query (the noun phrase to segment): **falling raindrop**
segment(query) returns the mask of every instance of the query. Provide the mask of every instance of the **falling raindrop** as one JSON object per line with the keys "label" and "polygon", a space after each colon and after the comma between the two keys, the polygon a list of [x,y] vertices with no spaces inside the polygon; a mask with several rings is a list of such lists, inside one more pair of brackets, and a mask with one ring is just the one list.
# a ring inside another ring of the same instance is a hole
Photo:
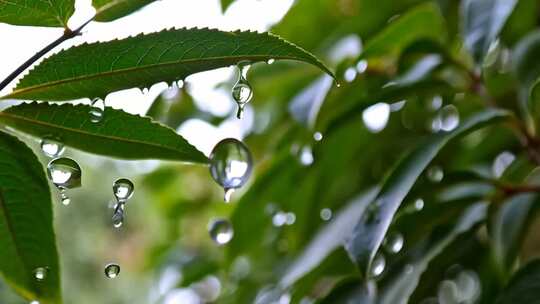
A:
{"label": "falling raindrop", "polygon": [[49,271],[47,267],[38,267],[33,271],[34,277],[37,281],[43,281],[47,278],[48,272]]}
{"label": "falling raindrop", "polygon": [[40,145],[41,149],[45,155],[49,157],[54,158],[61,156],[65,150],[65,148],[63,144],[62,144],[60,140],[52,136],[46,136],[41,139]]}
{"label": "falling raindrop", "polygon": [[133,195],[134,189],[134,185],[130,180],[125,178],[123,178],[116,180],[113,184],[113,192],[118,202],[125,202]]}
{"label": "falling raindrop", "polygon": [[243,114],[244,108],[247,103],[250,102],[253,96],[253,92],[252,88],[250,84],[247,80],[247,74],[250,68],[250,62],[242,62],[238,64],[239,76],[237,83],[233,86],[232,93],[233,98],[238,105],[237,118],[241,119]]}
{"label": "falling raindrop", "polygon": [[320,218],[324,221],[329,221],[332,217],[332,210],[328,208],[325,208],[320,211]]}
{"label": "falling raindrop", "polygon": [[504,151],[497,156],[493,163],[492,168],[493,176],[496,178],[500,178],[509,166],[513,163],[515,159],[515,155],[510,152],[506,151]]}
{"label": "falling raindrop", "polygon": [[47,167],[48,177],[59,190],[60,192],[62,203],[69,206],[70,200],[67,196],[66,191],[68,189],[76,188],[81,186],[81,181],[82,173],[81,169],[77,163],[73,160],[69,158],[57,158],[48,163]]}
{"label": "falling raindrop", "polygon": [[441,182],[444,177],[444,173],[441,167],[437,166],[433,166],[429,168],[428,168],[426,173],[428,180],[434,183],[438,183]]}
{"label": "falling raindrop", "polygon": [[89,112],[90,116],[90,121],[94,123],[97,123],[102,121],[104,115],[105,107],[105,101],[100,98],[96,98],[92,100],[91,104],[91,108]]}
{"label": "falling raindrop", "polygon": [[313,135],[314,140],[318,142],[322,140],[323,138],[323,134],[320,132],[315,132]]}
{"label": "falling raindrop", "polygon": [[388,253],[395,254],[399,253],[402,249],[404,245],[404,238],[402,234],[396,232],[391,234],[387,236],[384,242],[384,247]]}
{"label": "falling raindrop", "polygon": [[116,278],[119,275],[120,271],[121,270],[119,265],[114,263],[109,263],[111,264],[106,265],[105,270],[104,269],[106,277],[112,279],[112,278]]}
{"label": "falling raindrop", "polygon": [[228,220],[224,219],[215,219],[210,222],[208,229],[210,235],[212,239],[219,245],[223,245],[228,243],[233,237],[234,233],[232,225]]}
{"label": "falling raindrop", "polygon": [[246,183],[250,176],[252,171],[252,159],[251,154],[246,146],[241,142],[233,138],[229,138],[221,141],[214,147],[210,155],[210,171],[211,175],[216,182],[224,188],[225,192],[225,200],[230,197],[230,189],[236,189],[241,187]]}
{"label": "falling raindrop", "polygon": [[379,253],[375,257],[372,263],[371,268],[371,276],[374,277],[378,277],[384,272],[386,265],[386,260],[383,254]]}

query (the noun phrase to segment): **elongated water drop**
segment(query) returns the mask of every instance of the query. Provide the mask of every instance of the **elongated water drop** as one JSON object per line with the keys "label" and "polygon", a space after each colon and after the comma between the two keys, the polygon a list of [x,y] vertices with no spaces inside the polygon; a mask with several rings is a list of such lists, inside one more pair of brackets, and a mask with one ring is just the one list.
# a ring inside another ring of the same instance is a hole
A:
{"label": "elongated water drop", "polygon": [[250,102],[253,96],[253,92],[252,88],[250,84],[247,80],[247,74],[250,68],[249,62],[242,62],[238,64],[239,73],[239,77],[237,82],[234,86],[232,90],[232,94],[233,98],[238,105],[237,118],[241,119],[243,114],[244,108],[247,103]]}
{"label": "elongated water drop", "polygon": [[68,205],[70,202],[65,190],[80,187],[81,185],[82,172],[80,167],[77,162],[69,158],[57,158],[48,163],[47,169],[48,177],[59,190],[61,195],[61,200],[64,205]]}
{"label": "elongated water drop", "polygon": [[121,270],[119,265],[114,263],[109,263],[111,264],[106,265],[104,272],[105,272],[106,277],[112,279],[112,278],[116,278],[119,275],[120,271]]}
{"label": "elongated water drop", "polygon": [[384,271],[386,267],[386,260],[383,254],[380,253],[376,255],[376,256],[372,263],[371,268],[371,276],[374,277],[379,277]]}
{"label": "elongated water drop", "polygon": [[89,112],[90,116],[90,121],[94,123],[97,123],[102,121],[104,115],[105,105],[105,101],[100,98],[96,98],[92,100],[91,104],[91,108]]}
{"label": "elongated water drop", "polygon": [[34,277],[37,281],[43,281],[47,278],[48,272],[48,268],[46,267],[38,267],[33,271]]}
{"label": "elongated water drop", "polygon": [[240,188],[246,183],[250,176],[252,171],[252,159],[251,154],[246,146],[241,142],[233,138],[229,138],[221,141],[215,146],[210,155],[210,173],[214,180],[225,189],[226,193],[234,189]]}
{"label": "elongated water drop", "polygon": [[133,195],[134,189],[134,185],[130,180],[125,178],[121,178],[121,179],[116,180],[113,185],[113,192],[118,202],[125,202]]}
{"label": "elongated water drop", "polygon": [[388,253],[395,254],[400,252],[404,246],[404,239],[402,234],[396,232],[391,234],[387,236],[384,242],[384,247]]}
{"label": "elongated water drop", "polygon": [[115,210],[112,217],[113,226],[116,228],[120,228],[123,225],[124,221],[124,215],[125,203],[123,202],[118,202],[115,208]]}
{"label": "elongated water drop", "polygon": [[223,245],[228,243],[233,237],[234,233],[232,225],[228,220],[224,219],[216,219],[211,221],[208,228],[210,236],[218,245]]}
{"label": "elongated water drop", "polygon": [[52,136],[46,136],[41,139],[40,145],[41,149],[45,155],[49,157],[54,158],[61,156],[65,150],[64,146],[59,139]]}

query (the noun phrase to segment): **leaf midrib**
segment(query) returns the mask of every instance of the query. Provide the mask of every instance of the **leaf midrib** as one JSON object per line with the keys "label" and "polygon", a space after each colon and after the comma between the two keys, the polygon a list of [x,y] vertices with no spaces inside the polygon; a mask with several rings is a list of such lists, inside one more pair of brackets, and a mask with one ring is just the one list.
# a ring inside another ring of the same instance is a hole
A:
{"label": "leaf midrib", "polygon": [[[117,141],[122,142],[137,144],[141,144],[151,146],[178,153],[186,154],[186,152],[184,151],[173,149],[167,146],[152,143],[144,141],[129,139],[123,137],[119,137],[108,135],[97,134],[89,132],[84,131],[80,129],[76,129],[70,128],[63,126],[49,123],[32,119],[27,118],[22,116],[15,115],[5,112],[0,112],[0,116],[4,116],[13,119],[27,122],[42,126],[63,130],[85,135],[96,138],[104,138]],[[163,126],[164,128],[168,128],[167,126]],[[175,131],[169,128],[173,132]],[[188,144],[190,143],[186,141]]]}
{"label": "leaf midrib", "polygon": [[185,60],[173,61],[162,63],[117,70],[94,74],[80,76],[49,82],[43,85],[32,86],[13,91],[12,93],[1,97],[0,99],[5,99],[11,96],[22,94],[29,91],[34,91],[68,83],[77,82],[82,80],[86,80],[119,74],[128,73],[147,69],[158,68],[168,66],[172,66],[184,63],[195,63],[216,60],[242,60],[251,59],[256,60],[271,57],[284,60],[296,60],[295,56],[282,56],[260,55],[244,55],[242,56],[229,56],[209,57]]}

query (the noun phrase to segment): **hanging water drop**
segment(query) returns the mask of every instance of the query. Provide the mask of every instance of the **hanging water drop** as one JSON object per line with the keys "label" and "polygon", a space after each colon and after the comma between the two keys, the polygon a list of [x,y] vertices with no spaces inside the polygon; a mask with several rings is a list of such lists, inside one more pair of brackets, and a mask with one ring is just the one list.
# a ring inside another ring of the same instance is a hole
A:
{"label": "hanging water drop", "polygon": [[91,104],[91,108],[89,112],[91,122],[96,123],[101,122],[103,118],[105,109],[105,103],[103,99],[99,98],[96,98],[92,100]]}
{"label": "hanging water drop", "polygon": [[116,228],[120,228],[123,225],[124,221],[124,215],[125,203],[123,202],[118,202],[115,208],[115,210],[112,217],[113,226]]}
{"label": "hanging water drop", "polygon": [[232,94],[233,98],[238,105],[237,118],[241,120],[245,105],[251,100],[253,96],[253,92],[252,88],[250,84],[247,80],[247,74],[250,68],[249,62],[242,62],[238,64],[239,73],[239,77],[237,82],[234,86],[232,90]]}
{"label": "hanging water drop", "polygon": [[113,192],[118,202],[125,202],[133,195],[134,189],[134,185],[130,180],[125,178],[123,178],[116,180],[113,184]]}
{"label": "hanging water drop", "polygon": [[59,190],[60,192],[62,203],[67,206],[70,202],[65,190],[69,189],[76,188],[81,186],[82,171],[78,164],[73,160],[69,158],[57,158],[48,163],[47,169],[48,177]]}
{"label": "hanging water drop", "polygon": [[46,267],[38,267],[33,271],[34,277],[37,281],[43,281],[47,278],[48,272],[48,268]]}
{"label": "hanging water drop", "polygon": [[386,267],[386,261],[384,255],[383,255],[379,253],[379,254],[376,255],[375,258],[372,263],[371,268],[371,276],[374,277],[379,277],[384,271]]}
{"label": "hanging water drop", "polygon": [[444,177],[444,173],[441,167],[437,166],[433,166],[429,168],[428,168],[426,173],[428,180],[434,183],[438,183],[441,182]]}
{"label": "hanging water drop", "polygon": [[231,188],[225,188],[224,191],[224,200],[227,204],[228,203],[231,201],[232,195],[235,191],[235,189]]}
{"label": "hanging water drop", "polygon": [[385,239],[384,243],[384,247],[388,253],[395,254],[399,253],[402,249],[404,245],[404,238],[402,234],[398,233],[393,233],[389,235]]}
{"label": "hanging water drop", "polygon": [[111,264],[106,265],[104,272],[105,272],[106,277],[112,279],[112,278],[116,278],[119,275],[120,271],[121,270],[119,265],[114,263],[109,263]]}
{"label": "hanging water drop", "polygon": [[210,173],[214,180],[225,189],[226,193],[225,199],[233,192],[229,193],[233,189],[241,188],[246,183],[250,176],[252,171],[252,159],[251,154],[246,146],[241,142],[233,138],[229,138],[221,141],[215,146],[210,155]]}
{"label": "hanging water drop", "polygon": [[60,140],[52,136],[46,136],[41,139],[40,145],[41,149],[45,155],[49,157],[54,158],[61,156],[65,150],[65,149],[64,145],[60,142]]}
{"label": "hanging water drop", "polygon": [[210,222],[208,229],[211,238],[219,245],[223,245],[228,243],[232,239],[234,234],[232,224],[228,220],[224,219],[217,219]]}

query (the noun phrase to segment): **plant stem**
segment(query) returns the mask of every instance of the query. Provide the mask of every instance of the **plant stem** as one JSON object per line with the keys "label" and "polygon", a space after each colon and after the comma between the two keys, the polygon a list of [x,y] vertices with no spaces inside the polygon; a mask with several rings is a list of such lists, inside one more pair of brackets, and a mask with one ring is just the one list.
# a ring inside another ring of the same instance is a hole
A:
{"label": "plant stem", "polygon": [[50,51],[65,41],[73,38],[79,35],[83,28],[89,23],[93,20],[93,17],[74,30],[66,29],[61,37],[60,37],[48,45],[31,57],[9,75],[0,83],[0,90],[4,89],[7,85],[34,63]]}

